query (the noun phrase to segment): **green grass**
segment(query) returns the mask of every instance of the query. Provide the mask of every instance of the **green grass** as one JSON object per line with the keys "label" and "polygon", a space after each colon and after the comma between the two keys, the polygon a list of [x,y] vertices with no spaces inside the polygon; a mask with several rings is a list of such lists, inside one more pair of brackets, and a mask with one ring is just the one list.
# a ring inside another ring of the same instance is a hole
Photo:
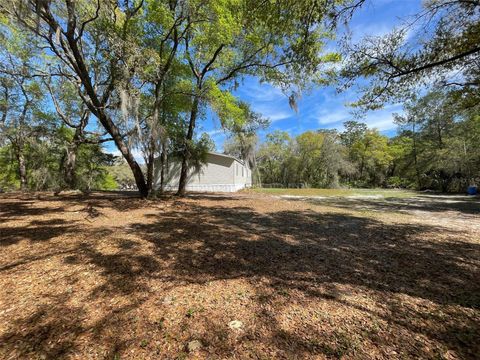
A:
{"label": "green grass", "polygon": [[416,191],[389,189],[316,189],[312,188],[304,189],[292,189],[270,188],[255,188],[247,191],[252,191],[258,193],[277,195],[309,196],[337,197],[356,196],[382,196],[386,198],[392,197],[403,198],[417,196],[418,194]]}

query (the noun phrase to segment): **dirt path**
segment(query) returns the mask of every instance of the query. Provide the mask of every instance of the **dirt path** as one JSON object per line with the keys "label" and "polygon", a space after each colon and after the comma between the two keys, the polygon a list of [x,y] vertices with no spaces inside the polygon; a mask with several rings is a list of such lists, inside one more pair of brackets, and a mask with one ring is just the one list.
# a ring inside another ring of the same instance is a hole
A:
{"label": "dirt path", "polygon": [[321,205],[354,210],[406,214],[412,215],[421,222],[468,230],[480,230],[480,198],[463,195],[430,195],[426,194],[412,197],[386,197],[382,195],[356,195],[341,197],[311,196],[279,195],[274,197],[281,199],[293,201],[301,201]]}

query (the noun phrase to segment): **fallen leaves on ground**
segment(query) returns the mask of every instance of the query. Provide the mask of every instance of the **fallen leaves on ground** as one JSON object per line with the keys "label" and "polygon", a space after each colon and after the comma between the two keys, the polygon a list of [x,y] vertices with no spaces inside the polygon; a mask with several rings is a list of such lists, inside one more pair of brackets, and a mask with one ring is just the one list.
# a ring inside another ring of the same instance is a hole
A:
{"label": "fallen leaves on ground", "polygon": [[468,208],[429,207],[426,202],[411,215],[385,202],[372,202],[367,209],[348,208],[344,201],[334,202],[284,200],[259,194],[196,196],[184,199],[169,197],[153,200],[144,200],[123,194],[95,193],[85,196],[76,194],[42,195],[1,194],[0,202],[0,358],[5,359],[250,359],[308,359],[341,358],[359,359],[442,358],[448,359],[475,358],[480,352],[480,238],[478,213],[472,213],[471,203]]}

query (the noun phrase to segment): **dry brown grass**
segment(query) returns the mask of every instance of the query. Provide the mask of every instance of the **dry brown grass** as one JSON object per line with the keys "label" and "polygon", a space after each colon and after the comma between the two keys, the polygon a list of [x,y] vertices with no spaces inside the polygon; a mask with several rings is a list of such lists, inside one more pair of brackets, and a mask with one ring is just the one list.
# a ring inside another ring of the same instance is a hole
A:
{"label": "dry brown grass", "polygon": [[[360,207],[332,202],[287,201],[257,194],[179,199],[171,198],[149,201],[118,194],[93,194],[87,197],[13,194],[0,196],[0,358],[5,359],[221,359],[312,359],[335,358],[384,359],[417,358],[475,358],[480,352],[480,236],[478,207],[442,204],[416,206],[413,214],[393,204],[374,202]],[[187,343],[197,339],[203,344],[199,350],[188,353]],[[238,330],[230,329],[228,323],[239,319],[244,325]]]}

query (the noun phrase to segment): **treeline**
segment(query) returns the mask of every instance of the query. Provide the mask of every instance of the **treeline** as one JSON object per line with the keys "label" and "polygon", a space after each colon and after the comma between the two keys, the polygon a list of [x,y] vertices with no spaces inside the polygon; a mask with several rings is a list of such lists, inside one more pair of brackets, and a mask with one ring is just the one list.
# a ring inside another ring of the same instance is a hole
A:
{"label": "treeline", "polygon": [[40,128],[29,128],[35,133],[27,134],[23,133],[21,139],[13,130],[8,133],[9,141],[0,146],[0,191],[7,191],[19,189],[37,191],[48,190],[59,191],[67,189],[76,189],[86,192],[94,189],[105,190],[117,189],[119,185],[109,169],[115,166],[114,156],[104,152],[99,144],[92,143],[79,145],[75,152],[75,160],[72,159],[72,152],[67,150],[71,146],[74,135],[73,131],[61,125],[50,129]]}
{"label": "treeline", "polygon": [[103,136],[104,133],[92,125],[88,126],[90,114],[86,106],[82,103],[71,84],[64,82],[57,82],[55,88],[44,78],[33,72],[33,66],[37,59],[36,47],[29,43],[29,38],[0,26],[0,57],[5,60],[0,69],[0,187],[1,191],[12,190],[52,190],[57,192],[67,189],[78,189],[84,191],[95,189],[116,189],[117,184],[113,176],[109,173],[108,168],[114,165],[115,160],[113,156],[105,152],[102,145],[110,139]]}
{"label": "treeline", "polygon": [[[155,172],[159,174],[161,185],[168,157],[175,156],[182,160],[178,194],[184,195],[188,169],[202,161],[211,142],[197,135],[198,123],[210,113],[215,115],[224,130],[241,129],[249,120],[249,106],[232,95],[246,76],[253,76],[282,88],[293,107],[299,91],[314,81],[327,81],[326,66],[339,60],[339,55],[323,52],[324,45],[332,38],[337,22],[349,14],[351,0],[328,2],[319,7],[315,3],[292,0],[261,2],[254,0],[192,0],[178,1],[156,0],[99,1],[81,0],[71,1],[13,0],[0,2],[0,64],[1,104],[0,140],[20,159],[8,165],[17,167],[22,189],[28,187],[32,180],[25,180],[23,167],[32,163],[22,159],[27,151],[22,142],[18,151],[8,135],[19,121],[23,130],[33,128],[40,115],[54,109],[54,116],[73,132],[74,141],[65,148],[63,168],[65,187],[74,188],[79,185],[72,180],[73,157],[83,158],[79,152],[89,143],[111,141],[130,169],[141,196],[147,196],[154,191]],[[48,104],[39,111],[35,109],[46,93],[49,97]],[[157,157],[160,161],[159,168],[155,169]],[[22,100],[18,104],[14,95]],[[99,161],[92,156],[90,162]]]}
{"label": "treeline", "polygon": [[361,122],[351,121],[344,123],[344,131],[327,130],[309,131],[293,138],[285,132],[278,131],[268,134],[256,153],[257,167],[257,184],[276,184],[280,186],[331,187],[347,186],[356,187],[387,187],[436,190],[446,192],[464,192],[468,186],[480,182],[480,115],[474,110],[468,110],[457,106],[454,94],[440,91],[434,91],[419,99],[412,99],[406,103],[404,114],[394,116],[398,127],[397,135],[389,138],[375,129],[370,129]]}

